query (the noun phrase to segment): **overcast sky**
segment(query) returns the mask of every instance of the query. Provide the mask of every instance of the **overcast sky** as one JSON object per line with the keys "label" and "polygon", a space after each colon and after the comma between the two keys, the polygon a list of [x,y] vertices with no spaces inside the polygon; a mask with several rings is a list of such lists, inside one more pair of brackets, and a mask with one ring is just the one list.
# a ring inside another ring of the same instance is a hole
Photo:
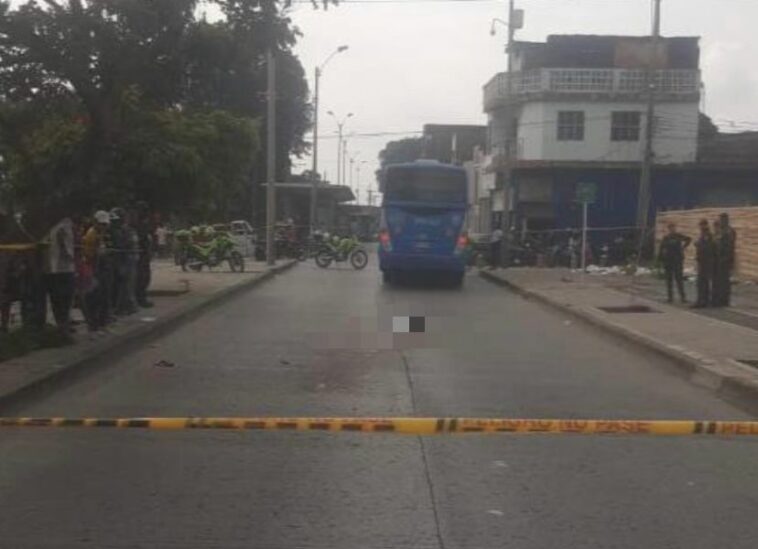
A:
{"label": "overcast sky", "polygon": [[[482,108],[482,86],[497,72],[506,70],[505,27],[499,26],[495,37],[488,34],[491,18],[507,18],[507,0],[462,1],[366,0],[353,3],[346,1],[328,10],[313,10],[310,4],[297,4],[290,15],[303,34],[296,49],[313,85],[313,68],[341,44],[349,45],[348,51],[335,57],[326,68],[321,83],[321,105],[319,166],[335,182],[337,157],[334,121],[325,114],[328,109],[341,116],[353,111],[354,115],[346,127],[356,133],[420,131],[424,123],[485,124]],[[701,36],[701,62],[706,88],[705,111],[719,122],[729,120],[754,122],[758,130],[758,40],[756,36],[758,0],[663,0],[662,33],[667,36]],[[516,0],[518,7],[525,10],[525,26],[518,34],[517,39],[541,41],[549,34],[617,34],[640,35],[650,33],[651,0]],[[367,185],[375,185],[373,173],[377,166],[377,155],[387,141],[402,136],[356,137],[349,140],[349,148],[363,160],[361,179],[361,202],[365,202]],[[295,172],[310,166],[309,157],[296,164]]]}

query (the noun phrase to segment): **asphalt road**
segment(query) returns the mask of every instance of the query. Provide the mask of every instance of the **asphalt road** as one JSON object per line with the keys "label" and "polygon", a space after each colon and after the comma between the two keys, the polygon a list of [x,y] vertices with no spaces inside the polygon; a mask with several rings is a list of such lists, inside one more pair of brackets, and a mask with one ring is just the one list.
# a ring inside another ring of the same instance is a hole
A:
{"label": "asphalt road", "polygon": [[[758,537],[758,441],[732,439],[463,436],[449,437],[263,432],[56,430],[0,430],[0,548],[156,548],[160,549],[239,548],[615,548],[754,548]],[[373,415],[742,419],[747,415],[703,390],[690,385],[652,358],[470,275],[463,290],[382,287],[376,270],[320,270],[306,263],[166,336],[45,398],[5,413],[56,416]],[[426,315],[426,334],[390,335],[392,315]],[[172,369],[153,366],[161,358],[176,363]]]}

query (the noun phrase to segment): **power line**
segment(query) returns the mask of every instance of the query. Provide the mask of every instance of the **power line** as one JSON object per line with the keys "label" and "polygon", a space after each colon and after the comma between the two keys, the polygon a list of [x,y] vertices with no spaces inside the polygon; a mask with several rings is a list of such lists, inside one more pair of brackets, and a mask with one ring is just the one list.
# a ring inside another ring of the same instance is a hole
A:
{"label": "power line", "polygon": [[[500,3],[505,0],[340,0],[339,5],[348,4],[419,4],[442,3]],[[291,4],[312,4],[312,0],[293,0]]]}
{"label": "power line", "polygon": [[[356,133],[346,134],[346,137],[351,138],[361,138],[393,136],[410,135],[416,135],[423,134],[423,131],[413,130],[415,131],[390,131],[367,133]],[[335,139],[339,136],[330,134],[328,135],[319,135],[319,139]]]}

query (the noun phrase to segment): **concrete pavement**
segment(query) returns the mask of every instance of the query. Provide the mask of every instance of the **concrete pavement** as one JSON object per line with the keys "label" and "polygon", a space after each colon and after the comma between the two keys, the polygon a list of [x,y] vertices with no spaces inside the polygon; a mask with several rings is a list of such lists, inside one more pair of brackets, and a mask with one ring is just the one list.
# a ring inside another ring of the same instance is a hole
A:
{"label": "concrete pavement", "polygon": [[604,279],[560,269],[523,268],[513,269],[483,270],[481,274],[486,278],[509,286],[525,295],[557,308],[616,335],[670,358],[692,382],[709,388],[744,407],[752,413],[758,413],[758,333],[749,328],[700,314],[687,308],[662,303],[641,297],[644,291],[633,291],[645,285],[637,283],[634,277],[626,277],[625,284],[609,285]]}
{"label": "concrete pavement", "polygon": [[[758,531],[754,519],[758,478],[755,441],[726,439],[649,439],[533,436],[519,438],[470,436],[426,438],[387,435],[220,432],[33,431],[0,431],[0,547],[24,548],[356,548],[593,548],[686,547],[690,549],[753,548]],[[168,416],[173,415],[372,415],[743,419],[749,416],[705,389],[688,384],[633,347],[601,336],[579,323],[470,275],[463,290],[384,287],[376,270],[317,269],[310,261],[288,274],[184,324],[178,329],[49,396],[3,412],[16,415]],[[387,335],[392,315],[426,315],[427,334]],[[173,369],[153,366],[160,358],[175,362]]]}

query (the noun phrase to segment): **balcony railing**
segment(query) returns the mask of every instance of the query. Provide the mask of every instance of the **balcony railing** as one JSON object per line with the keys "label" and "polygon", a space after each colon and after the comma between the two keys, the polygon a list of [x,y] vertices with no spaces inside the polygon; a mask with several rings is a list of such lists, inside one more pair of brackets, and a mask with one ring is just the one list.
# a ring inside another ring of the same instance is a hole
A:
{"label": "balcony railing", "polygon": [[[646,90],[647,75],[645,70],[629,69],[577,69],[549,68],[514,73],[509,90],[507,73],[497,73],[484,87],[484,110],[489,110],[509,100],[509,93],[515,99],[534,94],[617,94],[632,95],[641,93]],[[654,85],[657,94],[676,96],[698,95],[700,86],[700,74],[698,70],[678,69],[656,70]]]}

